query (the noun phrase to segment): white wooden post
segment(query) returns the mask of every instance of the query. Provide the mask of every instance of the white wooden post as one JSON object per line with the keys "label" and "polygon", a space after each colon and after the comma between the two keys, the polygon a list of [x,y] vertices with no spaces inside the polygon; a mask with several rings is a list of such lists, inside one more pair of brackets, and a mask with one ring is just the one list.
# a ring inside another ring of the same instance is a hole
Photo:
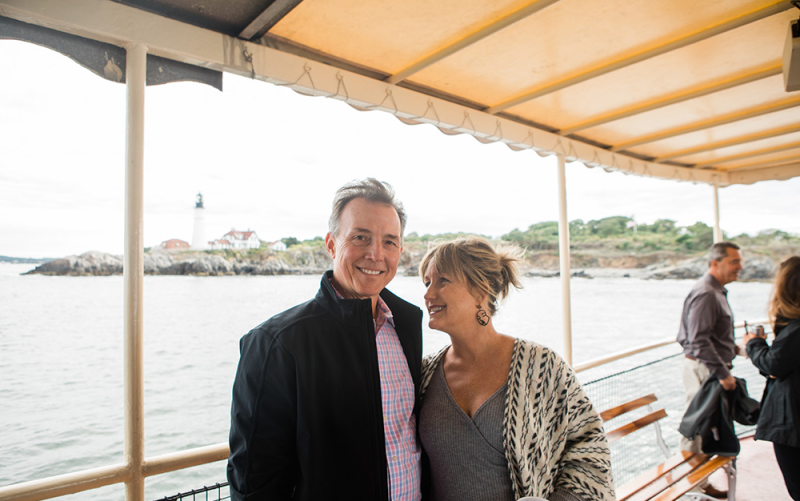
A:
{"label": "white wooden post", "polygon": [[124,296],[124,395],[125,460],[129,475],[126,481],[126,501],[144,501],[144,484],[143,467],[144,463],[143,364],[143,203],[144,108],[147,49],[139,44],[127,47],[126,81],[127,90],[125,201]]}
{"label": "white wooden post", "polygon": [[564,359],[572,366],[572,342],[571,319],[570,278],[571,278],[570,261],[569,226],[567,215],[566,177],[565,172],[565,154],[557,153],[558,165],[559,225],[559,251],[560,271],[562,290],[562,325],[564,349]]}
{"label": "white wooden post", "polygon": [[723,239],[723,237],[720,225],[719,195],[718,197],[719,184],[714,182],[713,189],[714,217],[713,243],[721,242]]}

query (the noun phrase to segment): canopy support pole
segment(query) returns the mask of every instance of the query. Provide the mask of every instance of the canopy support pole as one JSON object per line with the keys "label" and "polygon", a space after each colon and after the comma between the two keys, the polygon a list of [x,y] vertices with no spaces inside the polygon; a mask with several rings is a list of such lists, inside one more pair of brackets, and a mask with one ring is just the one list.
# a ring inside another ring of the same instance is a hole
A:
{"label": "canopy support pole", "polygon": [[143,284],[144,280],[143,265],[143,171],[144,137],[144,104],[147,48],[141,45],[127,46],[126,68],[127,90],[125,198],[125,242],[123,266],[124,295],[124,396],[125,461],[128,472],[126,483],[126,501],[144,501],[144,484],[143,467],[144,463],[143,362]]}
{"label": "canopy support pole", "polygon": [[572,342],[571,319],[570,278],[571,278],[570,261],[569,226],[567,215],[567,197],[566,192],[565,155],[560,153],[557,155],[558,165],[558,179],[559,221],[558,225],[559,235],[559,251],[560,273],[562,289],[562,321],[564,357],[568,364],[572,365]]}
{"label": "canopy support pole", "polygon": [[722,232],[720,226],[719,196],[718,195],[719,187],[719,183],[714,183],[713,188],[714,218],[713,241],[715,243],[721,242],[723,238]]}

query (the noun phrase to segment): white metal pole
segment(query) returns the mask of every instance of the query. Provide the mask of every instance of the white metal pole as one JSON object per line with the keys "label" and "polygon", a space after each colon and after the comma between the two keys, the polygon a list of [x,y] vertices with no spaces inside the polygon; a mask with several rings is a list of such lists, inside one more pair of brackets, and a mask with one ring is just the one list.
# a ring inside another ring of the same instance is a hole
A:
{"label": "white metal pole", "polygon": [[126,484],[126,501],[144,501],[144,481],[143,470],[144,458],[143,365],[143,186],[144,122],[144,104],[147,49],[139,44],[127,47],[126,68],[127,96],[125,208],[124,291],[124,389],[125,461],[129,470],[129,475]]}
{"label": "white metal pole", "polygon": [[713,243],[721,242],[723,239],[722,232],[720,226],[720,224],[719,195],[718,197],[719,184],[714,182],[713,189],[714,217]]}
{"label": "white metal pole", "polygon": [[560,271],[562,290],[562,323],[564,350],[564,359],[572,366],[572,343],[571,320],[570,279],[571,278],[570,263],[569,225],[567,217],[567,200],[566,189],[565,156],[557,153],[558,165],[558,182],[559,214],[559,251]]}

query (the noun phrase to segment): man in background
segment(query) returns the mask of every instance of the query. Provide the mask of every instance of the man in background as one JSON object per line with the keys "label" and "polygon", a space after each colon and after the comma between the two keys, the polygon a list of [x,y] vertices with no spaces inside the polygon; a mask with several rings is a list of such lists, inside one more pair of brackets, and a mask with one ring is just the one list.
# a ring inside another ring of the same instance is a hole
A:
{"label": "man in background", "polygon": [[[736,280],[742,268],[742,258],[737,245],[730,242],[718,242],[711,247],[708,254],[709,269],[694,286],[685,301],[677,341],[682,347],[685,355],[682,368],[682,377],[685,389],[687,408],[707,378],[712,374],[716,375],[725,390],[733,390],[736,386],[735,377],[730,373],[733,358],[737,355],[737,347],[734,340],[733,315],[727,299],[727,290],[724,286]],[[702,445],[700,437],[690,440],[681,436],[681,449],[700,454]],[[701,488],[707,495],[718,498],[727,498],[727,492],[717,489],[706,482]]]}
{"label": "man in background", "polygon": [[385,287],[394,278],[402,250],[406,213],[389,185],[371,178],[346,184],[336,192],[325,243],[334,268],[324,274],[316,298],[272,317],[240,339],[241,356],[233,388],[228,473],[232,500],[313,500],[325,499],[418,501],[420,497],[420,448],[416,436],[417,400],[422,355],[421,310],[390,293]]}

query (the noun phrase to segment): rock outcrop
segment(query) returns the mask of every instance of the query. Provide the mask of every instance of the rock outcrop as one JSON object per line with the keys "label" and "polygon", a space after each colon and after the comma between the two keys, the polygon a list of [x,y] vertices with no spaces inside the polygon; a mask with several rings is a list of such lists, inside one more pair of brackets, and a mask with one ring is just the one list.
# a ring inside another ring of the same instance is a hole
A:
{"label": "rock outcrop", "polygon": [[767,257],[755,255],[746,256],[743,270],[740,272],[739,281],[758,281],[771,280],[774,278],[778,263]]}
{"label": "rock outcrop", "polygon": [[[673,266],[656,264],[646,268],[642,278],[658,280],[669,279],[696,279],[702,276],[708,269],[708,262],[704,256],[682,261]],[[768,281],[774,277],[775,263],[769,258],[762,256],[754,255],[747,257],[742,270],[739,275],[739,281]]]}
{"label": "rock outcrop", "polygon": [[[219,254],[198,252],[194,253],[188,252],[177,253],[158,251],[146,253],[143,260],[145,275],[197,275],[201,276],[252,275],[318,274],[330,267],[330,261],[323,248],[324,258],[317,251],[298,252],[286,259],[273,255],[260,254],[253,258],[227,258]],[[78,256],[70,256],[45,263],[30,271],[26,274],[63,275],[81,276],[86,275],[102,276],[120,274],[124,271],[122,257],[95,251],[91,251]]]}
{"label": "rock outcrop", "polygon": [[643,278],[656,280],[671,279],[694,279],[698,278],[704,274],[708,268],[708,264],[704,256],[681,261],[674,265],[666,263],[657,263],[645,268]]}
{"label": "rock outcrop", "polygon": [[[561,276],[560,270],[553,271],[551,270],[546,270],[539,268],[534,268],[527,271],[526,270],[523,274],[528,277],[551,278],[555,278]],[[570,276],[574,278],[583,278],[591,279],[595,278],[584,270],[575,270],[571,272]]]}
{"label": "rock outcrop", "polygon": [[114,275],[122,273],[123,265],[121,257],[96,251],[91,251],[78,256],[70,256],[45,263],[30,271],[26,274],[62,275],[81,276],[91,275],[96,276]]}

